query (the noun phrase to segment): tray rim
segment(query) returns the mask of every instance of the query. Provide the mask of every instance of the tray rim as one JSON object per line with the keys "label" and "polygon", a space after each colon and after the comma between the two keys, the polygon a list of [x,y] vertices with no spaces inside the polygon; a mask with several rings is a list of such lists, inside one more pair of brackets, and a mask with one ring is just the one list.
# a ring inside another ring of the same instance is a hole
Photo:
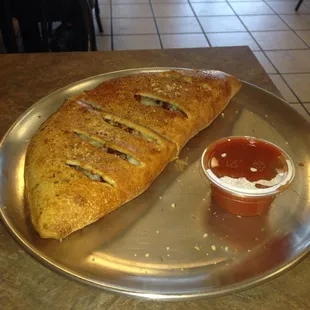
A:
{"label": "tray rim", "polygon": [[[98,288],[105,290],[105,291],[135,298],[140,298],[150,300],[176,301],[218,297],[232,293],[239,292],[266,282],[282,274],[293,267],[307,256],[310,251],[310,243],[293,259],[286,263],[279,264],[276,270],[264,273],[259,276],[253,277],[250,281],[244,280],[236,284],[230,285],[225,288],[218,291],[200,291],[196,293],[177,294],[153,293],[146,293],[142,290],[129,290],[116,285],[108,285],[97,280],[88,278],[78,273],[74,272],[68,268],[54,262],[44,255],[39,254],[35,249],[32,249],[31,244],[23,239],[15,230],[7,220],[2,209],[3,206],[0,206],[0,217],[1,221],[8,232],[18,244],[22,246],[25,252],[45,267],[55,272],[72,280]],[[73,87],[85,82],[98,78],[116,74],[122,74],[126,75],[143,73],[160,71],[161,72],[172,70],[196,70],[191,68],[169,67],[142,67],[140,68],[132,68],[108,72],[92,76],[86,78],[72,83],[58,89],[41,98],[24,111],[9,128],[0,141],[0,154],[2,151],[2,147],[5,141],[11,132],[20,121],[28,116],[29,113],[48,98],[62,92],[68,88]],[[286,104],[293,113],[297,114],[304,119],[310,129],[310,121],[298,112],[286,101],[282,98],[261,87],[245,81],[239,80],[244,84],[258,89],[263,92],[267,93],[276,99]]]}

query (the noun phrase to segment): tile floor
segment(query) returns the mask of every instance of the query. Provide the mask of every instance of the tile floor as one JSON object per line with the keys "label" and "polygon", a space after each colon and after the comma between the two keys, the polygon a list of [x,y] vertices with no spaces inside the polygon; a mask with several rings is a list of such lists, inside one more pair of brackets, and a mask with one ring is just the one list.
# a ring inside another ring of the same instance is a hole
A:
{"label": "tile floor", "polygon": [[105,32],[102,36],[97,30],[98,50],[149,49],[248,45],[252,50],[286,100],[292,104],[301,113],[306,117],[310,117],[310,0],[305,0],[296,14],[294,9],[298,1],[286,0],[181,0],[99,0],[100,4],[102,21]]}

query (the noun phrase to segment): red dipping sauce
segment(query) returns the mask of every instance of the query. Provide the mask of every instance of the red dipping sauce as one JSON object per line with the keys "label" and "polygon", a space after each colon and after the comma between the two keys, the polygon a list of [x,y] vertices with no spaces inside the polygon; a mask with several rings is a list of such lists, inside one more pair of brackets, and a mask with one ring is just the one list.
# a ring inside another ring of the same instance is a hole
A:
{"label": "red dipping sauce", "polygon": [[220,207],[233,214],[244,216],[251,216],[263,214],[269,209],[272,202],[278,194],[287,188],[294,178],[295,171],[293,163],[289,156],[285,152],[275,145],[267,141],[255,137],[230,137],[221,139],[214,142],[204,151],[201,161],[201,165],[205,176],[211,181],[212,195],[213,199]]}

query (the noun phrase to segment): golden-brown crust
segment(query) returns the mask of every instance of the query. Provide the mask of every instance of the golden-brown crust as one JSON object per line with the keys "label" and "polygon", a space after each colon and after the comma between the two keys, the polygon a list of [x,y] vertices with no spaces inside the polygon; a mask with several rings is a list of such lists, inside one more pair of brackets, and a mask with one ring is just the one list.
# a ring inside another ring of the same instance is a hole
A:
{"label": "golden-brown crust", "polygon": [[[145,191],[169,162],[174,159],[187,141],[198,132],[209,125],[225,107],[231,98],[241,87],[241,83],[236,79],[224,73],[216,71],[184,71],[180,70],[161,73],[138,74],[107,81],[95,88],[65,102],[41,127],[31,141],[27,152],[25,170],[26,196],[30,208],[32,223],[42,237],[60,239],[81,228],[97,220]],[[174,105],[184,112],[169,111],[157,106],[145,106],[138,99],[140,95],[156,98]],[[76,165],[101,177],[101,181],[93,181],[80,170],[75,169]],[[126,154],[136,160],[137,165],[124,159],[118,154],[107,153],[107,148]],[[125,128],[119,128],[105,120],[110,120],[123,124]],[[98,146],[91,143],[83,137],[100,144]]]}
{"label": "golden-brown crust", "polygon": [[[236,79],[222,72],[216,71],[182,70],[159,73],[154,73],[135,75],[131,75],[105,82],[94,89],[81,94],[78,99],[94,103],[106,110],[125,117],[130,117],[133,121],[150,128],[157,132],[171,141],[175,142],[179,151],[189,139],[191,137],[212,122],[217,115],[217,111],[223,109],[223,101],[227,104],[229,100],[223,100],[229,98],[240,89],[241,83]],[[176,112],[167,111],[159,107],[147,106],[142,105],[135,98],[135,94],[151,94],[159,99],[177,104],[187,114],[188,118],[184,118],[180,113]]]}

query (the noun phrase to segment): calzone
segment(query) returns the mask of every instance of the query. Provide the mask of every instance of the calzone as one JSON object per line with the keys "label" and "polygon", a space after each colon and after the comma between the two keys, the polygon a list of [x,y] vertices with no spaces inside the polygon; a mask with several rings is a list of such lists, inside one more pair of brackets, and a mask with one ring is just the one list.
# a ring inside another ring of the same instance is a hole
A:
{"label": "calzone", "polygon": [[47,119],[32,138],[27,150],[25,165],[25,195],[30,212],[32,224],[42,238],[61,239],[78,230],[96,221],[141,194],[148,188],[169,162],[177,158],[184,145],[196,134],[207,127],[224,109],[241,87],[241,82],[233,76],[217,71],[186,70],[134,74],[106,81],[95,88],[82,93],[65,101],[58,110]]}

